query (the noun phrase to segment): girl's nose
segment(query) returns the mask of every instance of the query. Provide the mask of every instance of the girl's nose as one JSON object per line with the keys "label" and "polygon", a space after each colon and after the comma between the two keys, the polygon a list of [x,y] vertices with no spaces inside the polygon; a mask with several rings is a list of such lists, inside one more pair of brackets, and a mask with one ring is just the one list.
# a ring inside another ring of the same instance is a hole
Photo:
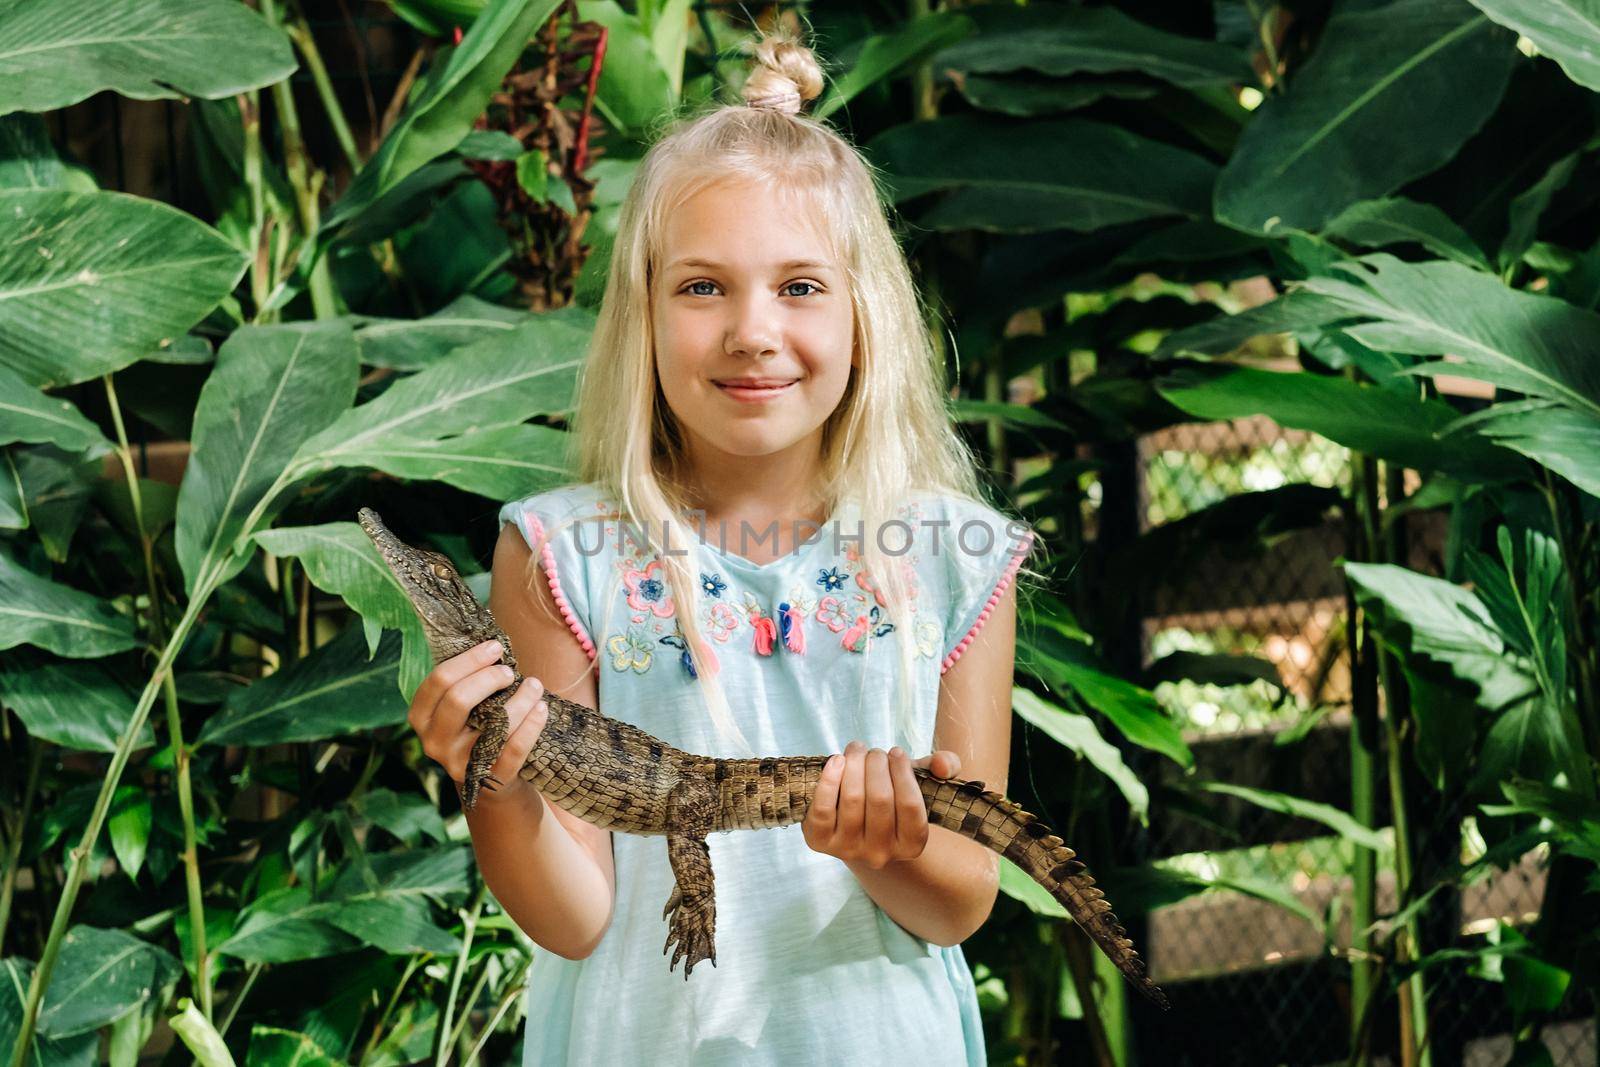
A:
{"label": "girl's nose", "polygon": [[727,354],[759,357],[776,354],[780,346],[780,333],[773,319],[773,310],[757,297],[742,303],[738,308],[734,321],[730,323],[724,339],[724,349]]}

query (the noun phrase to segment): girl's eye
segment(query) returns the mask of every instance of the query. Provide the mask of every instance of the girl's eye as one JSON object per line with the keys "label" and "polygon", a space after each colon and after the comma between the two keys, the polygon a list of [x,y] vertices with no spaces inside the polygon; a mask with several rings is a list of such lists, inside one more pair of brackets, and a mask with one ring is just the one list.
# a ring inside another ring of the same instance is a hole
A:
{"label": "girl's eye", "polygon": [[[785,295],[804,297],[809,297],[820,291],[820,287],[808,281],[798,281],[789,283],[782,288]],[[683,292],[697,296],[710,296],[715,294],[695,288],[701,286],[709,286],[715,289],[715,283],[705,280],[699,280],[690,283],[684,287]],[[793,292],[796,287],[804,287],[809,291],[799,293]]]}

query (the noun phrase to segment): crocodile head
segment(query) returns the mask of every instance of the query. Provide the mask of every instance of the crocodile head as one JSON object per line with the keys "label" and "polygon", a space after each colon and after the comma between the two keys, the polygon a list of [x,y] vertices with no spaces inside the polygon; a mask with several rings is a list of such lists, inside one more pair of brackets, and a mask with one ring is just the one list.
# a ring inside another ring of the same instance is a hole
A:
{"label": "crocodile head", "polygon": [[501,634],[490,613],[472,594],[449,559],[441,553],[409,546],[395,536],[372,509],[363,507],[358,512],[359,525],[372,541],[416,611],[423,625],[426,640],[436,663],[454,656],[492,638],[500,639]]}

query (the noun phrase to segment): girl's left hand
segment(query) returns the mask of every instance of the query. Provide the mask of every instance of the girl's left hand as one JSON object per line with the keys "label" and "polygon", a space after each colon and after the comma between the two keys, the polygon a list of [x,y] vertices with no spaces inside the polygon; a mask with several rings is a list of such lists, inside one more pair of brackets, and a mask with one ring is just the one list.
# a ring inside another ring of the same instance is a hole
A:
{"label": "girl's left hand", "polygon": [[913,762],[898,745],[886,752],[852,740],[841,755],[832,755],[823,770],[802,828],[807,845],[815,851],[878,870],[892,861],[914,859],[924,851],[928,836],[927,809],[912,768],[924,767],[937,777],[950,778],[960,770],[960,758],[952,751],[942,749]]}

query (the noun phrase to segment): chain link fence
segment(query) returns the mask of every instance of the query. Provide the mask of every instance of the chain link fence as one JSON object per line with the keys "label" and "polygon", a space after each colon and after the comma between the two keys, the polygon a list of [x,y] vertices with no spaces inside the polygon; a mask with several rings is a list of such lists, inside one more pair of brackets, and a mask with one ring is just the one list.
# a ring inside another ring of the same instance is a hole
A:
{"label": "chain link fence", "polygon": [[[1177,1019],[1152,1022],[1159,1061],[1176,1064],[1309,1064],[1346,1062],[1349,1054],[1351,907],[1355,848],[1318,825],[1225,797],[1206,814],[1164,805],[1152,822],[1147,854],[1159,864],[1243,888],[1214,890],[1153,911],[1146,934],[1153,978],[1174,989]],[[1273,664],[1282,690],[1265,681],[1227,687],[1186,681],[1156,684],[1155,694],[1180,720],[1195,752],[1198,778],[1278,791],[1349,809],[1352,683],[1343,582],[1335,562],[1344,552],[1343,517],[1337,508],[1297,528],[1278,531],[1255,553],[1218,541],[1192,562],[1181,580],[1160,583],[1144,606],[1145,662],[1176,652],[1252,655]],[[1141,529],[1175,522],[1228,499],[1300,485],[1350,494],[1351,456],[1343,447],[1258,417],[1218,423],[1178,425],[1142,438],[1139,447]],[[1505,1064],[1510,1052],[1510,1019],[1501,987],[1471,975],[1464,964],[1430,971],[1431,1045],[1436,1063]],[[1541,854],[1529,854],[1514,868],[1462,889],[1441,935],[1470,946],[1501,920],[1523,926],[1537,916],[1546,878]],[[1542,1038],[1557,1067],[1595,1064],[1594,1024],[1582,1020],[1546,1027]],[[1421,831],[1464,860],[1482,853],[1468,811],[1425,813]],[[1410,523],[1410,566],[1426,573],[1441,574],[1443,523],[1415,515]],[[1394,999],[1378,1004],[1373,1048],[1394,1049]],[[1393,873],[1381,865],[1373,905],[1380,916],[1397,908]],[[1387,791],[1380,780],[1378,824],[1388,822]],[[1257,888],[1287,887],[1288,899],[1275,902]]]}

